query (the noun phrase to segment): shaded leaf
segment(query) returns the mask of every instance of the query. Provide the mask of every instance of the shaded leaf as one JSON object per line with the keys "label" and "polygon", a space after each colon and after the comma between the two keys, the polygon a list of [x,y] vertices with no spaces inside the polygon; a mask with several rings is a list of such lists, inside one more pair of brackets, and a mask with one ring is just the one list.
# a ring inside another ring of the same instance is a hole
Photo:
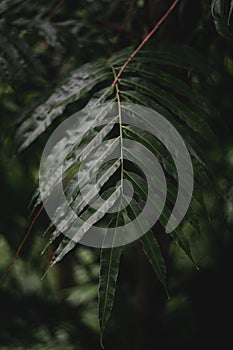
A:
{"label": "shaded leaf", "polygon": [[141,243],[142,241],[144,251],[156,274],[158,278],[162,284],[165,289],[166,292],[168,296],[168,294],[166,282],[166,267],[164,259],[161,252],[159,244],[156,239],[152,231],[150,231],[140,238]]}
{"label": "shaded leaf", "polygon": [[[107,323],[111,314],[112,309],[114,301],[116,286],[117,279],[119,271],[120,263],[120,259],[122,251],[122,247],[114,247],[116,248],[101,249],[100,260],[99,290],[99,299],[98,308],[99,312],[98,312],[100,331],[100,341],[103,348],[103,333]],[[115,225],[118,225],[119,217],[118,215]]]}
{"label": "shaded leaf", "polygon": [[231,17],[232,17],[233,5],[233,1],[231,0],[212,0],[211,6],[211,10],[217,32],[223,37],[229,39],[233,40],[233,27]]}
{"label": "shaded leaf", "polygon": [[94,63],[88,63],[74,71],[61,86],[60,85],[44,104],[38,106],[30,117],[24,121],[18,130],[17,137],[20,143],[19,151],[21,151],[27,147],[39,136],[44,132],[53,121],[63,113],[68,104],[77,100],[84,94],[90,91],[91,89],[105,78],[109,77],[111,73],[103,62],[101,61]]}

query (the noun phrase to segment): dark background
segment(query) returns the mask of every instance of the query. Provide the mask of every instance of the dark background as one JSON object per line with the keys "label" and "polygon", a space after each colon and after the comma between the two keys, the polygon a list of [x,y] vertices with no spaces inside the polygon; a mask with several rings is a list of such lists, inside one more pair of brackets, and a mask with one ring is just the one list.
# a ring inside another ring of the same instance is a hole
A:
{"label": "dark background", "polygon": [[[151,40],[182,43],[192,46],[208,59],[213,68],[215,84],[206,93],[217,112],[217,121],[213,120],[211,127],[216,135],[218,142],[208,149],[203,149],[204,157],[219,186],[220,197],[215,195],[215,185],[206,187],[205,199],[209,210],[209,219],[201,209],[198,213],[201,235],[185,226],[199,270],[198,271],[174,242],[162,242],[168,269],[168,285],[171,298],[167,298],[151,267],[142,254],[137,242],[130,245],[124,251],[113,312],[105,333],[104,342],[106,349],[137,349],[178,347],[195,348],[203,346],[232,346],[232,299],[233,197],[233,157],[232,118],[233,104],[232,93],[233,67],[231,38],[223,38],[217,33],[210,11],[210,1],[183,0],[159,31]],[[27,150],[18,155],[14,135],[22,112],[30,107],[35,98],[39,99],[49,93],[58,80],[74,68],[126,46],[138,44],[161,16],[172,1],[147,0],[137,1],[100,0],[96,1],[66,1],[24,1],[6,1],[6,10],[0,7],[2,35],[6,37],[8,44],[23,41],[31,51],[31,60],[25,58],[25,64],[22,70],[13,62],[6,78],[3,74],[0,80],[1,116],[0,120],[1,134],[0,172],[1,176],[0,269],[2,279],[9,264],[31,221],[29,203],[37,185],[40,156],[48,135],[44,135]],[[78,247],[48,273],[45,279],[41,279],[52,253],[51,247],[41,256],[41,252],[46,242],[42,235],[49,222],[44,212],[35,224],[33,230],[4,286],[0,290],[0,349],[46,349],[51,350],[100,349],[97,313],[97,296],[99,265],[99,250],[82,246]],[[55,25],[56,33],[49,29],[46,37],[34,19],[39,17]],[[66,26],[58,24],[70,21]]]}

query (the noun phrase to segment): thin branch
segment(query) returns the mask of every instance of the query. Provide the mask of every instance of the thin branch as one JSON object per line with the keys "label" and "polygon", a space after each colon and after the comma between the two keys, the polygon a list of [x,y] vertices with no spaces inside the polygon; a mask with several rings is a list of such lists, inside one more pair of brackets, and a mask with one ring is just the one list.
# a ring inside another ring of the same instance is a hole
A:
{"label": "thin branch", "polygon": [[136,55],[146,43],[153,35],[159,28],[167,18],[172,11],[173,11],[176,6],[180,1],[181,0],[175,0],[168,10],[167,11],[157,23],[154,27],[149,33],[143,40],[135,50],[129,57],[126,61],[121,68],[114,81],[112,84],[112,87],[114,87],[121,76],[123,72],[127,66]]}
{"label": "thin branch", "polygon": [[125,31],[125,27],[129,19],[134,7],[136,0],[130,0],[130,1],[125,17],[124,17],[122,25],[119,26],[119,27],[117,38],[117,42],[119,38],[123,30],[124,31]]}
{"label": "thin branch", "polygon": [[57,10],[61,7],[64,2],[64,0],[60,0],[57,5],[53,8],[47,17],[47,20],[50,21],[55,14],[56,14]]}
{"label": "thin branch", "polygon": [[30,225],[28,229],[26,234],[18,247],[18,248],[8,268],[2,281],[1,286],[3,286],[7,279],[15,264],[16,260],[18,257],[23,247],[31,232],[34,225],[41,213],[44,208],[44,205],[42,205],[35,216]]}

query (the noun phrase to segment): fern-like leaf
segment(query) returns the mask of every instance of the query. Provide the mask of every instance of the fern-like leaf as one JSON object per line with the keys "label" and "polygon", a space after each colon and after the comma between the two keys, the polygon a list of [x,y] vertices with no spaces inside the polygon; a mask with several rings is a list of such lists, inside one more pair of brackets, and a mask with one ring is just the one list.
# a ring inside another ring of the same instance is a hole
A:
{"label": "fern-like leaf", "polygon": [[[112,309],[116,290],[116,284],[119,272],[120,264],[120,260],[122,252],[122,247],[114,247],[116,248],[101,249],[100,260],[99,288],[99,299],[98,306],[99,312],[98,319],[99,317],[100,336],[100,343],[103,348],[103,333],[108,321],[111,314]],[[118,225],[119,221],[119,216],[117,216],[116,223],[114,224]],[[107,228],[106,233],[107,235]]]}
{"label": "fern-like leaf", "polygon": [[[175,221],[186,212],[187,187],[191,181],[189,176],[180,177],[176,162],[178,158],[180,172],[186,171],[187,163],[181,151],[177,158],[169,147],[169,140],[163,141],[164,134],[149,134],[156,128],[153,122],[144,129],[129,122],[135,120],[140,120],[141,125],[147,124],[143,108],[148,108],[155,119],[158,115],[171,125],[171,136],[177,130],[185,142],[193,161],[194,169],[198,169],[196,176],[197,183],[191,205],[187,217],[194,230],[199,231],[195,210],[197,205],[204,207],[201,185],[208,175],[199,144],[207,144],[213,135],[208,125],[212,112],[211,107],[203,97],[204,91],[201,81],[205,80],[206,72],[210,73],[210,68],[206,67],[205,60],[189,47],[174,45],[159,45],[155,48],[141,51],[127,67],[114,89],[110,86],[118,71],[129,55],[130,49],[123,50],[109,58],[86,64],[73,72],[62,82],[45,102],[34,109],[30,118],[25,118],[17,134],[21,150],[25,149],[41,135],[52,124],[55,119],[65,114],[67,118],[61,126],[60,138],[44,159],[44,169],[40,178],[41,199],[58,203],[52,214],[53,230],[50,239],[50,243],[60,236],[60,243],[55,252],[50,266],[58,262],[79,243],[101,247],[99,305],[99,317],[101,333],[101,339],[112,309],[118,273],[121,250],[118,246],[124,245],[139,237],[147,257],[161,282],[166,290],[166,267],[159,245],[150,227],[143,232],[148,223],[137,219],[149,198],[151,212],[157,217],[162,227],[166,228],[172,215]],[[171,234],[188,257],[195,263],[189,242],[182,229],[177,227]],[[146,149],[159,160],[163,167],[164,176],[155,167],[156,162],[143,153],[142,149]],[[130,221],[134,222],[120,238],[114,232],[122,226],[122,222],[127,225]],[[124,194],[125,179],[132,184],[133,190],[133,199]],[[77,101],[84,101],[84,97],[89,100],[84,108],[75,110]],[[71,128],[63,129],[70,117],[74,121]],[[179,195],[181,205],[173,212],[173,207]],[[165,175],[167,179],[167,199],[162,190],[166,184]],[[101,236],[101,229],[106,228],[106,237]],[[148,191],[147,175],[152,184]],[[63,192],[60,201],[55,197],[60,195],[61,187]],[[156,199],[150,197],[149,192],[156,194]],[[95,229],[96,236],[91,236],[91,229]],[[36,206],[42,201],[38,196]],[[165,208],[160,208],[160,203],[164,204]],[[132,108],[137,105],[138,109]]]}

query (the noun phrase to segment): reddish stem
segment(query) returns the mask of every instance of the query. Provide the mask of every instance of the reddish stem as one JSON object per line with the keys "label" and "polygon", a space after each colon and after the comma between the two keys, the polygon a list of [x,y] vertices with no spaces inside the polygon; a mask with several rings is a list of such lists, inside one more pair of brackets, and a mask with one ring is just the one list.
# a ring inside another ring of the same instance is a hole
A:
{"label": "reddish stem", "polygon": [[117,42],[122,31],[125,31],[125,27],[130,17],[132,11],[134,7],[136,0],[131,0],[129,4],[129,6],[125,16],[122,24],[119,28],[117,39]]}
{"label": "reddish stem", "polygon": [[7,270],[4,277],[2,282],[1,285],[3,286],[8,276],[12,270],[15,264],[16,260],[20,253],[25,243],[31,232],[34,225],[41,213],[44,208],[44,205],[42,205],[35,216],[30,225],[25,236],[18,247],[18,248]]}
{"label": "reddish stem", "polygon": [[57,11],[62,5],[64,1],[65,0],[60,0],[57,5],[53,8],[47,17],[47,20],[50,21]]}
{"label": "reddish stem", "polygon": [[176,6],[180,1],[181,0],[175,0],[168,10],[167,11],[157,23],[154,27],[149,33],[143,40],[135,50],[129,57],[126,61],[121,68],[119,72],[114,80],[113,84],[112,82],[112,87],[114,87],[124,71],[127,66],[136,55],[150,38],[156,32]]}

